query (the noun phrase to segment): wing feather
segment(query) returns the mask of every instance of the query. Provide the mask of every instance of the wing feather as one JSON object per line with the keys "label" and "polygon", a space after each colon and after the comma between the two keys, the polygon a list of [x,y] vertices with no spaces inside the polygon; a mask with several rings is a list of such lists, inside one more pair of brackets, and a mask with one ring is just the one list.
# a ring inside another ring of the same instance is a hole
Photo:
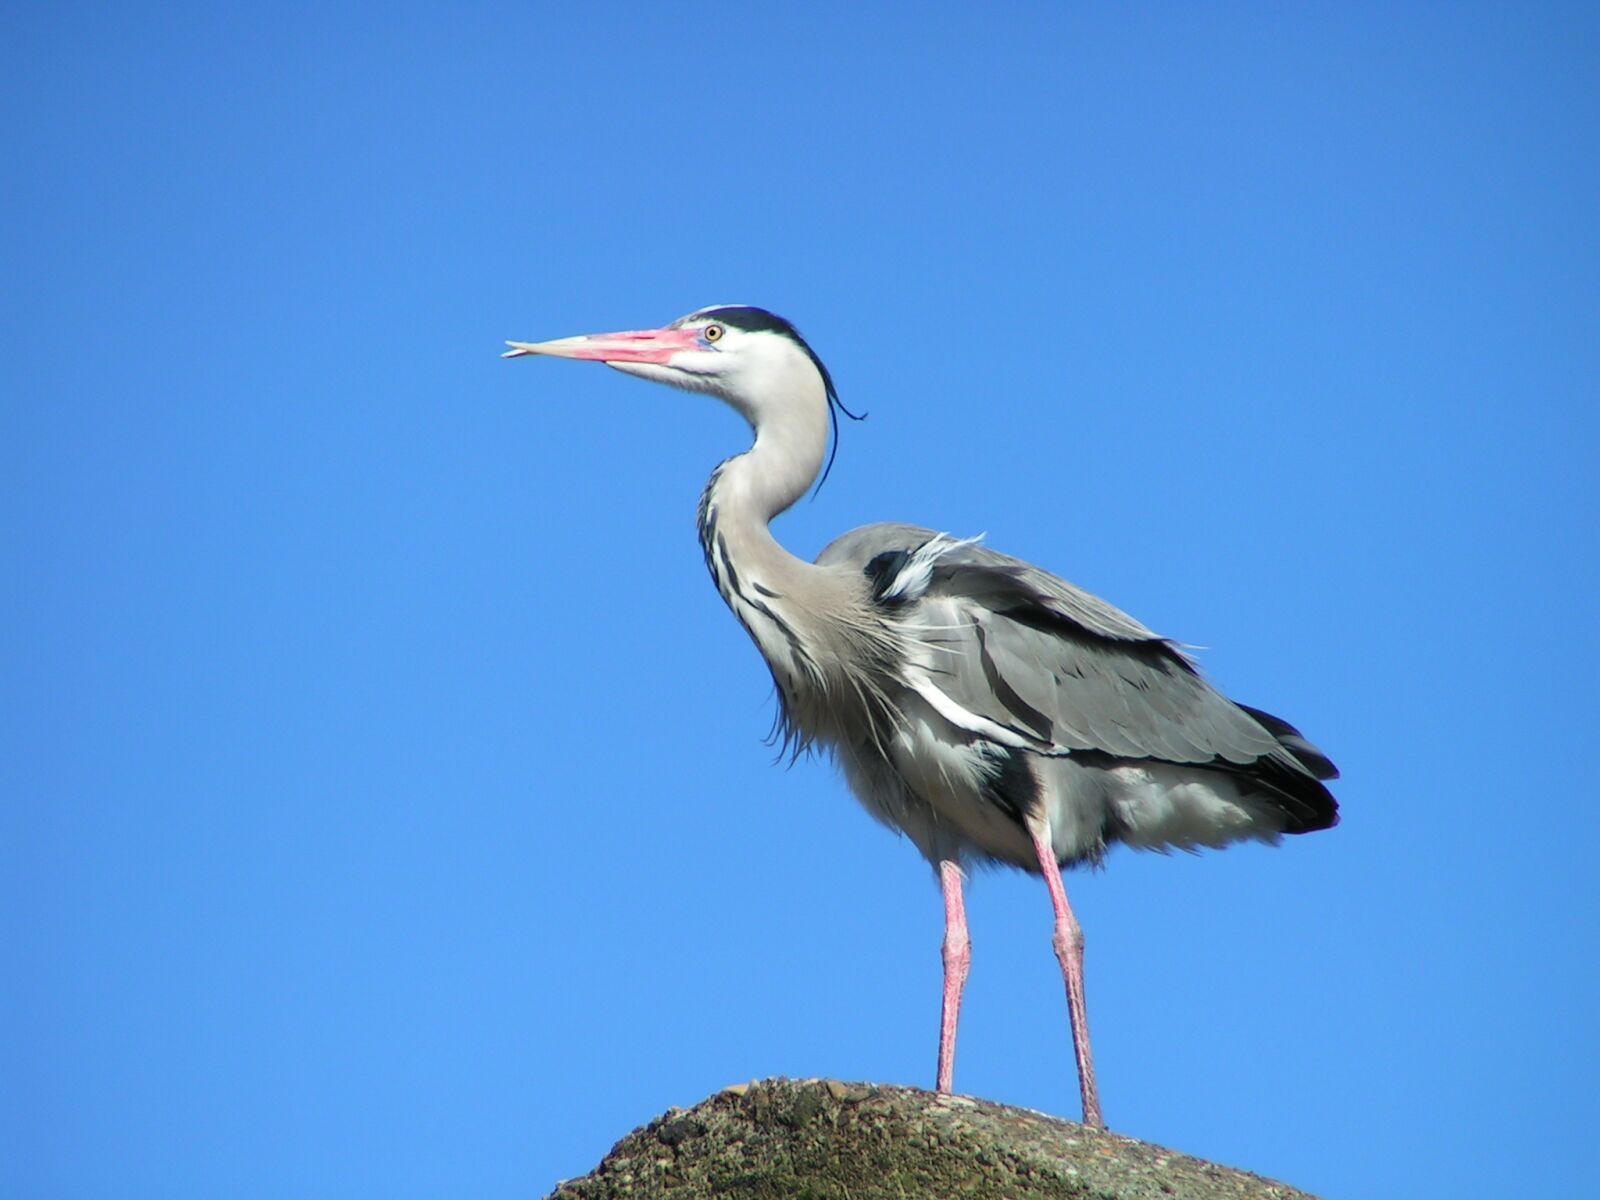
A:
{"label": "wing feather", "polygon": [[[1293,727],[1268,714],[1236,704],[1209,685],[1192,662],[1177,646],[1106,602],[1031,565],[972,543],[946,540],[944,550],[911,590],[897,590],[895,616],[902,629],[928,646],[929,680],[957,708],[1018,735],[1040,754],[1091,752],[1117,757],[1229,768],[1247,775],[1280,798],[1306,828],[1319,828],[1335,819],[1332,799],[1316,780],[1334,777],[1333,765]],[[823,551],[818,563],[856,568],[909,561],[939,534],[910,525],[873,525],[847,533]]]}

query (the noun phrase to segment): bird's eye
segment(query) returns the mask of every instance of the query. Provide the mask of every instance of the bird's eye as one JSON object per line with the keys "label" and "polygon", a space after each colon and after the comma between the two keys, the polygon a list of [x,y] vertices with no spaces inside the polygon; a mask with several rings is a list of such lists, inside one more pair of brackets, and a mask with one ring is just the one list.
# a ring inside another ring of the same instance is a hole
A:
{"label": "bird's eye", "polygon": [[721,325],[712,324],[705,327],[702,332],[702,337],[709,343],[713,343],[719,340],[723,335],[724,331]]}

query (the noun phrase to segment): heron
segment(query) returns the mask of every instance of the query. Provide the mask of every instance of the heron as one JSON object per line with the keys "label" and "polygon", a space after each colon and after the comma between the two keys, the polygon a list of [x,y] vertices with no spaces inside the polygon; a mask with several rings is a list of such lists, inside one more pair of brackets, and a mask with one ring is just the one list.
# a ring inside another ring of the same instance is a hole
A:
{"label": "heron", "polygon": [[1099,865],[1111,846],[1193,850],[1327,829],[1337,822],[1337,804],[1324,782],[1338,777],[1333,763],[1286,720],[1230,700],[1208,682],[1184,648],[1109,604],[1046,571],[967,539],[907,524],[871,524],[843,534],[808,563],[780,546],[769,526],[827,472],[843,407],[829,371],[792,322],[757,306],[719,305],[697,310],[661,328],[582,335],[537,343],[509,342],[504,357],[539,356],[598,362],[629,375],[714,397],[735,409],[751,426],[753,445],[715,467],[698,501],[698,537],[715,587],[766,661],[776,686],[778,733],[795,755],[815,747],[831,752],[856,797],[872,816],[907,837],[933,868],[943,898],[942,983],[936,1089],[951,1093],[961,998],[972,958],[963,900],[963,877],[973,865],[1004,864],[1043,877],[1053,909],[1052,946],[1063,978],[1084,1124],[1104,1127],[1087,1026],[1082,932],[1062,885],[1063,868]]}

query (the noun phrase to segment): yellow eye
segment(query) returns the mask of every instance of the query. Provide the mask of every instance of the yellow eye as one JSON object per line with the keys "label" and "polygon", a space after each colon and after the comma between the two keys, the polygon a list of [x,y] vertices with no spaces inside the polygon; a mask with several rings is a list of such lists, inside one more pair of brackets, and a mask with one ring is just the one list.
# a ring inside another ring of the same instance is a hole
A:
{"label": "yellow eye", "polygon": [[724,331],[722,326],[716,324],[712,324],[705,327],[702,332],[702,337],[709,343],[713,343],[719,340],[723,335]]}

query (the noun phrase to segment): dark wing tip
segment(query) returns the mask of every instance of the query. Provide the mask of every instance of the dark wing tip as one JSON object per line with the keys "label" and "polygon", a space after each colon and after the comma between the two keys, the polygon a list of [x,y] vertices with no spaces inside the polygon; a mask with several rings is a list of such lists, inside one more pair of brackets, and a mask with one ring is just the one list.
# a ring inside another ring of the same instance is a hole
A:
{"label": "dark wing tip", "polygon": [[1339,823],[1339,804],[1323,782],[1339,778],[1339,771],[1332,761],[1293,726],[1279,717],[1247,705],[1237,704],[1239,708],[1271,734],[1286,753],[1305,773],[1301,773],[1282,761],[1260,760],[1251,774],[1271,792],[1274,800],[1290,820],[1283,832],[1289,834],[1310,833],[1334,827]]}
{"label": "dark wing tip", "polygon": [[1339,771],[1334,763],[1296,728],[1282,719],[1262,710],[1235,702],[1238,707],[1274,736],[1288,753],[1318,780],[1331,780],[1339,778]]}

